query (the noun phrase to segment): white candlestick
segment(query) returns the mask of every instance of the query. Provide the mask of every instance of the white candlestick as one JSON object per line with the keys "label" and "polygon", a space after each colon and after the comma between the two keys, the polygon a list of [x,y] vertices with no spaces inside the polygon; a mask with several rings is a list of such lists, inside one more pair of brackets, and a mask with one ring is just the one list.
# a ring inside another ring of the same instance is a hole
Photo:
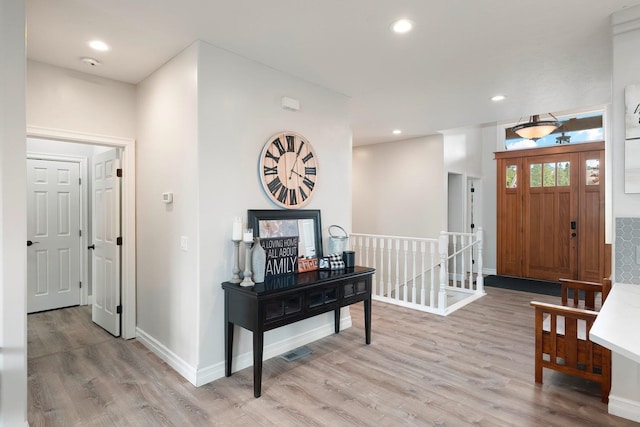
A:
{"label": "white candlestick", "polygon": [[238,241],[242,240],[242,221],[240,217],[235,217],[233,224],[232,240],[234,241]]}
{"label": "white candlestick", "polygon": [[249,243],[253,242],[253,229],[247,229],[244,233],[243,241],[246,243]]}

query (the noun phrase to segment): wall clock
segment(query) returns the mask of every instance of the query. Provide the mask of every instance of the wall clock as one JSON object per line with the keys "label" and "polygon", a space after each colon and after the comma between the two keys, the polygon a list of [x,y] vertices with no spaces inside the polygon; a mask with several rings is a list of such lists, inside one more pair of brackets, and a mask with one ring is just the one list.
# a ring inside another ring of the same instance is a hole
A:
{"label": "wall clock", "polygon": [[316,188],[318,168],[317,158],[312,146],[305,137],[294,132],[284,131],[273,136],[269,139],[263,148],[260,158],[259,172],[261,177],[262,184],[268,196],[279,206],[293,209],[303,207],[308,203]]}

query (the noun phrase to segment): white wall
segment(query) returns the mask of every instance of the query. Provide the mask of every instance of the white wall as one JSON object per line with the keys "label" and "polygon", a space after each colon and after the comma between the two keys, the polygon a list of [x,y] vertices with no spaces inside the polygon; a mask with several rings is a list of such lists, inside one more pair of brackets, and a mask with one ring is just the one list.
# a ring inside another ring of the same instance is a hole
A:
{"label": "white wall", "polygon": [[479,217],[476,223],[482,226],[484,231],[483,252],[483,269],[486,274],[495,274],[497,266],[497,167],[494,152],[498,151],[497,148],[498,131],[496,126],[487,126],[482,129],[482,152],[481,156],[482,168],[482,177],[481,194],[478,207]]}
{"label": "white wall", "polygon": [[[640,5],[632,8],[625,9],[613,15],[613,78],[612,129],[612,189],[613,218],[620,217],[640,217],[640,194],[624,194],[624,150],[625,132],[624,89],[627,85],[640,83],[640,57],[637,53],[640,49]],[[612,366],[612,386],[609,407],[610,412],[625,417],[640,421],[640,366],[627,358],[614,354]],[[615,259],[613,263],[615,270]]]}
{"label": "white wall", "polygon": [[26,209],[25,88],[25,14],[23,1],[0,0],[0,112],[0,350],[0,426],[27,426],[27,421],[26,290]]}
{"label": "white wall", "polygon": [[[139,332],[153,340],[187,366],[182,375],[193,376],[198,362],[198,248],[199,244],[198,221],[198,119],[197,102],[198,92],[198,45],[193,45],[174,58],[138,85],[137,92],[137,121],[138,127],[137,150],[138,161],[137,170],[137,290],[138,300],[137,323]],[[164,205],[161,198],[162,192],[174,192],[173,204]],[[180,250],[180,236],[188,237],[188,251]],[[216,195],[212,189],[207,197]]]}
{"label": "white wall", "polygon": [[[200,43],[198,75],[199,87],[198,130],[199,248],[200,371],[205,381],[224,375],[223,293],[220,284],[232,276],[232,250],[231,235],[233,218],[238,215],[246,218],[246,209],[277,209],[262,189],[258,168],[259,155],[266,141],[277,132],[290,130],[304,135],[314,147],[318,161],[318,178],[315,194],[305,209],[320,209],[325,247],[328,225],[339,224],[351,229],[351,141],[349,100],[345,97],[205,43]],[[265,355],[269,356],[289,350],[316,338],[332,333],[332,314],[326,314],[265,333]],[[234,366],[234,370],[248,365],[251,348],[251,335],[236,327],[237,343],[233,349],[239,360]],[[300,100],[300,110],[296,112],[282,109],[280,100],[284,96]]]}
{"label": "white wall", "polygon": [[69,130],[93,134],[131,138],[135,138],[135,87],[130,84],[115,81],[30,60],[27,63],[27,122],[29,126]]}
{"label": "white wall", "polygon": [[[441,135],[373,145],[353,147],[353,232],[361,233],[432,238],[436,238],[446,224],[446,173],[443,166],[443,140]],[[444,204],[445,209],[437,209]]]}
{"label": "white wall", "polygon": [[[351,212],[350,206],[351,138],[347,98],[202,42],[196,42],[140,84],[138,88],[138,204],[138,326],[144,340],[193,383],[202,384],[224,375],[224,301],[221,283],[231,278],[232,260],[231,228],[234,216],[245,216],[248,209],[276,209],[263,192],[258,173],[259,155],[268,138],[279,131],[292,130],[305,135],[313,145],[319,158],[319,173],[316,192],[307,209],[321,209],[324,234],[329,224],[338,223],[350,228]],[[265,356],[282,352],[332,332],[332,316],[327,314],[272,331],[265,335]],[[250,365],[251,336],[245,331],[237,331],[234,370]],[[283,110],[280,105],[283,95],[300,100],[301,108],[298,112]],[[167,207],[160,202],[160,194],[166,191],[174,191],[174,204]],[[179,249],[181,235],[188,238],[190,248],[186,252]]]}

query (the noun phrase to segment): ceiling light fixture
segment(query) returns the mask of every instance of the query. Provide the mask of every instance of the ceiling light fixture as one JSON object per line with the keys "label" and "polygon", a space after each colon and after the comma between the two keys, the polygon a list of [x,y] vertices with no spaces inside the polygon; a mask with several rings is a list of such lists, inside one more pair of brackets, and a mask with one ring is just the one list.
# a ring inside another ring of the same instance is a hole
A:
{"label": "ceiling light fixture", "polygon": [[403,34],[408,32],[412,30],[414,25],[412,21],[407,19],[400,19],[396,21],[391,25],[391,29],[396,33]]}
{"label": "ceiling light fixture", "polygon": [[535,141],[550,134],[558,128],[562,124],[550,112],[549,115],[555,120],[540,120],[539,115],[530,116],[529,122],[518,124],[512,128],[512,131],[523,138]]}
{"label": "ceiling light fixture", "polygon": [[98,51],[106,51],[110,50],[110,49],[109,45],[104,42],[100,40],[93,40],[88,43],[91,48]]}
{"label": "ceiling light fixture", "polygon": [[100,62],[97,60],[93,58],[88,57],[84,57],[80,60],[84,63],[90,66],[96,66],[100,65]]}
{"label": "ceiling light fixture", "polygon": [[403,132],[401,130],[397,129],[395,131],[394,129],[392,133],[395,135],[399,135]]}
{"label": "ceiling light fixture", "polygon": [[497,95],[496,95],[491,98],[492,101],[497,102],[502,101],[506,99],[506,96],[504,95],[499,95],[501,94]]}

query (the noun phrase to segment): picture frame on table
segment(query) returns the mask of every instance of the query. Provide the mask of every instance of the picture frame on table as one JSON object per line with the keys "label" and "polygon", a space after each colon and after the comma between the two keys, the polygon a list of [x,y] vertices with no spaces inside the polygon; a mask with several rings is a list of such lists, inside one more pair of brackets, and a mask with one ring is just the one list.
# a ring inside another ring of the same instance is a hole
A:
{"label": "picture frame on table", "polygon": [[267,264],[265,272],[265,278],[293,272],[303,272],[317,269],[318,259],[323,256],[322,243],[322,231],[320,210],[303,210],[247,210],[248,228],[253,228],[254,237],[259,237],[262,245],[267,253]]}

